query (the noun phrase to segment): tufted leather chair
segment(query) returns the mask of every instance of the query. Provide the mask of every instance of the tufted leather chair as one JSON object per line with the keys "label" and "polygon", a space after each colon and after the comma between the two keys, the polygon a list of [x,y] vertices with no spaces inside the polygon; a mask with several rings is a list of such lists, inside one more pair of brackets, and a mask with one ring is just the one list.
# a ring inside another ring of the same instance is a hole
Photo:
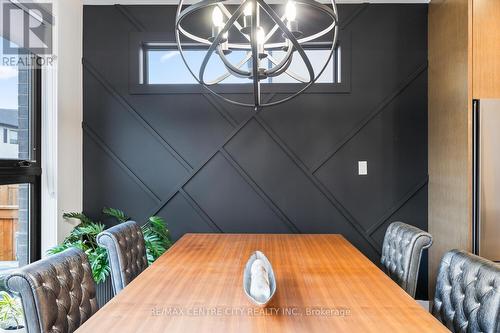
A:
{"label": "tufted leather chair", "polygon": [[383,245],[381,261],[384,271],[410,295],[415,298],[419,267],[423,250],[432,246],[432,236],[428,233],[421,230],[413,226],[399,222],[394,222],[388,228],[385,234]]}
{"label": "tufted leather chair", "polygon": [[135,221],[128,221],[115,226],[104,231],[97,236],[97,243],[107,249],[109,264],[110,264],[113,288],[116,295],[144,270],[148,267],[145,244],[141,228]]}
{"label": "tufted leather chair", "polygon": [[460,333],[476,332],[481,333],[500,333],[500,265],[474,255],[458,250],[452,250],[444,255],[439,268],[432,313],[438,319],[453,332]]}
{"label": "tufted leather chair", "polygon": [[12,291],[20,294],[24,310],[26,326],[29,333],[72,333],[98,310],[95,286],[90,265],[84,252],[78,249],[73,248],[26,266],[9,274],[6,278],[7,287]]}

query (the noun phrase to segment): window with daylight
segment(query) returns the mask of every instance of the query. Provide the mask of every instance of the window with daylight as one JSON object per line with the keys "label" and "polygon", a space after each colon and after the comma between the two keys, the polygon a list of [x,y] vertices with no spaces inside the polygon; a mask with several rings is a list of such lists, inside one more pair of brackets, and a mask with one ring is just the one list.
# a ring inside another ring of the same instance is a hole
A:
{"label": "window with daylight", "polygon": [[[146,46],[144,50],[144,75],[143,82],[150,85],[181,84],[198,84],[187,68],[175,44],[166,44],[160,46],[150,47]],[[339,46],[322,74],[315,83],[333,84],[341,82],[340,68],[341,64],[341,49]],[[316,74],[321,70],[320,66],[325,63],[330,54],[330,49],[320,45],[311,44],[304,47]],[[205,75],[207,80],[213,80],[225,74],[226,70],[223,63],[217,56],[213,55],[208,63]],[[194,48],[184,49],[186,60],[193,69],[199,69],[207,50]],[[300,56],[296,54],[289,69],[299,76],[307,78],[307,70]],[[243,63],[242,68],[251,66],[251,61],[244,62],[246,51],[234,51],[226,57],[234,64]],[[285,84],[300,83],[290,76],[284,74],[277,77],[269,78],[261,83],[281,83]],[[251,83],[248,79],[235,77],[231,75],[219,84],[238,84]],[[272,51],[270,55],[275,60],[280,61],[286,52],[283,51]],[[268,59],[262,59],[262,65],[270,68],[274,64]]]}
{"label": "window with daylight", "polygon": [[[2,61],[0,67],[0,215],[0,272],[25,265],[39,258],[39,233],[38,229],[39,219],[40,181],[41,170],[40,165],[40,97],[41,93],[40,78],[40,70],[22,66],[19,61],[11,62]],[[22,51],[18,54],[4,53],[4,40],[0,36],[0,58],[15,59],[33,56]],[[12,46],[13,42],[5,41]]]}

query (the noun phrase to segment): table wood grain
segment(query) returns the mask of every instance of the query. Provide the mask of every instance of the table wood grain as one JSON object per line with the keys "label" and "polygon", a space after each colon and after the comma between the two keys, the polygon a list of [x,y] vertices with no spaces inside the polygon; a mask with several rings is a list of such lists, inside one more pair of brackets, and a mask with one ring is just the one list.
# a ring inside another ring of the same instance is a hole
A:
{"label": "table wood grain", "polygon": [[[81,327],[77,333],[144,332],[196,332],[385,332],[449,332],[438,321],[421,307],[396,284],[344,238],[339,235],[292,235],[188,234],[183,237],[167,252]],[[277,281],[277,293],[266,309],[252,306],[241,288],[244,265],[254,250],[262,250],[272,262]]]}

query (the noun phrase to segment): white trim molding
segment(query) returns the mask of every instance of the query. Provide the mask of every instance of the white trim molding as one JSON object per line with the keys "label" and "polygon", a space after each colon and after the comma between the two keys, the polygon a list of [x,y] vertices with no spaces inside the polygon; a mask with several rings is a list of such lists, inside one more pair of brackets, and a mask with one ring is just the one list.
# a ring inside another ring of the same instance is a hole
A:
{"label": "white trim molding", "polygon": [[58,243],[57,230],[58,213],[57,212],[57,111],[57,64],[55,61],[51,67],[44,67],[42,71],[42,168],[41,191],[41,250],[42,256],[52,247]]}

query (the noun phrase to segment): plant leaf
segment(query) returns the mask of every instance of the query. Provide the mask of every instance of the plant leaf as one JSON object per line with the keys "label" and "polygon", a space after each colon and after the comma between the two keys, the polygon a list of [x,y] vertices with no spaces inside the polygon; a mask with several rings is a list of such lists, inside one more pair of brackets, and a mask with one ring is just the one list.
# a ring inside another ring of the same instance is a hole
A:
{"label": "plant leaf", "polygon": [[10,326],[15,325],[15,327],[20,327],[22,323],[24,318],[23,313],[23,309],[19,299],[10,295],[7,291],[0,291],[0,326],[6,328]]}
{"label": "plant leaf", "polygon": [[48,250],[46,253],[50,255],[59,253],[69,248],[76,248],[80,249],[86,253],[91,266],[93,277],[96,283],[103,283],[110,273],[106,250],[100,247],[97,243],[96,238],[98,234],[105,230],[105,226],[100,223],[93,223],[81,224],[73,229],[68,237],[64,240],[62,244]]}
{"label": "plant leaf", "polygon": [[94,223],[94,221],[88,217],[83,213],[69,212],[71,213],[65,213],[63,214],[63,218],[68,219],[76,219],[81,221],[81,223],[86,224]]}
{"label": "plant leaf", "polygon": [[129,220],[129,217],[122,211],[118,209],[112,208],[105,208],[107,207],[103,208],[102,213],[105,215],[116,218],[119,222],[125,222]]}
{"label": "plant leaf", "polygon": [[148,263],[151,264],[163,254],[171,245],[170,235],[165,222],[163,218],[157,216],[153,216],[149,218],[149,219],[147,224],[142,227],[143,234],[145,240]]}

